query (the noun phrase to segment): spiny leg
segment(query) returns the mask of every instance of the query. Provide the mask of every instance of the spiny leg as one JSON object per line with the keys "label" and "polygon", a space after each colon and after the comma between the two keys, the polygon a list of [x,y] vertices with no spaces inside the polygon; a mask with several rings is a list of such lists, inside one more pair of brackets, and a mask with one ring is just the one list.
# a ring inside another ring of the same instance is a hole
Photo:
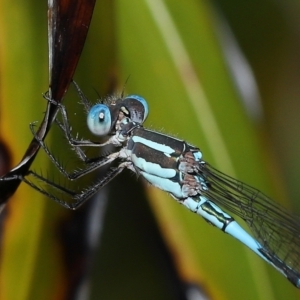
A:
{"label": "spiny leg", "polygon": [[[82,146],[72,146],[72,150],[74,150],[80,160],[87,164],[92,163],[98,160],[99,157],[90,158],[86,156],[85,152],[80,148]],[[66,132],[66,130],[64,126],[57,120],[54,120],[63,132]],[[97,147],[102,147],[111,145],[109,143],[104,143],[102,144],[97,144],[96,143]],[[34,134],[33,125],[34,124],[30,124],[30,128],[32,133]],[[117,146],[113,145],[112,146],[116,147]],[[49,149],[48,152],[50,152]],[[79,143],[79,140],[78,141]],[[46,145],[45,146],[46,148]]]}
{"label": "spiny leg", "polygon": [[[69,143],[79,158],[81,160],[85,163],[89,164],[94,162],[98,160],[98,158],[88,158],[84,152],[80,147],[86,147],[88,146],[97,147],[112,146],[116,148],[123,146],[116,135],[111,136],[107,141],[103,143],[93,142],[89,140],[78,140],[73,138],[71,134],[71,128],[69,124],[66,110],[63,107],[64,113],[62,116],[64,121],[64,125],[62,124],[57,120],[56,121],[57,124],[64,133]],[[33,133],[34,134],[34,130],[31,130]]]}
{"label": "spiny leg", "polygon": [[[84,140],[80,139],[80,140],[73,138],[71,133],[72,127],[70,126],[66,109],[63,105],[50,98],[46,95],[43,96],[48,101],[58,106],[60,110],[62,118],[64,124],[61,124],[57,119],[55,120],[57,124],[64,133],[69,143],[73,148],[79,158],[86,163],[92,162],[96,159],[88,159],[84,152],[80,147],[102,147],[106,145],[112,145],[116,147],[122,146],[117,137],[113,136],[104,143],[94,142],[88,140]],[[88,113],[91,107],[91,105],[75,82],[73,82],[79,94],[82,103],[85,107]],[[32,133],[34,131],[31,129]]]}
{"label": "spiny leg", "polygon": [[107,143],[103,143],[93,142],[89,140],[78,140],[73,138],[71,132],[71,127],[69,123],[67,112],[65,106],[48,97],[47,95],[44,95],[44,98],[51,103],[57,106],[61,113],[62,118],[64,125],[60,124],[60,122],[56,121],[56,122],[63,131],[65,134],[68,141],[70,145],[74,147],[79,146],[96,147],[100,147],[106,145],[107,145]]}
{"label": "spiny leg", "polygon": [[71,127],[69,123],[68,117],[66,109],[63,105],[59,104],[57,104],[61,113],[62,118],[63,122],[63,126],[60,122],[56,122],[64,133],[70,145],[74,147],[79,146],[79,147],[83,146],[90,147],[99,147],[104,146],[108,144],[107,142],[103,143],[95,142],[88,140],[80,140],[73,138],[72,134],[71,133]]}
{"label": "spiny leg", "polygon": [[[83,161],[83,162],[87,164],[91,163],[95,161],[97,161],[98,158],[91,158],[87,157],[85,153],[80,147],[81,146],[72,146],[72,150],[74,150],[79,159]],[[55,120],[56,123],[65,134],[67,136],[66,130],[63,124],[62,124],[57,120]],[[95,144],[100,147],[110,145],[107,143],[103,143],[105,144]],[[112,146],[116,147],[115,145]]]}
{"label": "spiny leg", "polygon": [[[81,104],[84,105],[86,112],[88,112],[92,106],[92,105],[88,99],[87,99],[82,91],[79,87],[77,83],[73,80],[71,82],[73,83],[76,89],[80,99]],[[53,104],[57,106],[60,103],[55,100],[49,97],[49,92],[45,92],[47,93],[43,94],[44,99]]]}
{"label": "spiny leg", "polygon": [[90,110],[92,105],[91,104],[87,98],[86,98],[84,94],[81,90],[77,84],[73,79],[72,82],[74,85],[76,89],[82,104],[84,105],[86,112],[90,112],[88,111]]}
{"label": "spiny leg", "polygon": [[214,203],[203,196],[200,196],[198,201],[196,198],[189,197],[182,201],[182,204],[186,206],[190,210],[194,212],[203,217],[206,221],[232,236],[241,242],[262,258],[289,279],[296,287],[300,288],[300,274],[285,264],[281,259],[264,247],[254,238],[239,225],[231,216],[226,213],[219,207]]}
{"label": "spiny leg", "polygon": [[119,152],[116,152],[104,157],[99,157],[92,160],[92,164],[87,162],[91,159],[86,158],[85,161],[88,165],[87,167],[81,170],[76,170],[70,173],[66,172],[65,168],[60,164],[58,160],[54,157],[48,148],[45,144],[45,142],[37,137],[35,133],[33,128],[33,124],[31,122],[30,127],[30,128],[34,136],[39,143],[41,148],[45,151],[46,154],[61,173],[65,176],[70,180],[74,180],[91,172],[109,163],[110,163],[119,157]]}
{"label": "spiny leg", "polygon": [[116,168],[111,168],[109,172],[105,176],[105,177],[84,189],[84,190],[78,193],[72,190],[63,187],[49,180],[38,174],[33,171],[29,171],[28,176],[32,175],[33,176],[47,185],[71,197],[75,202],[71,203],[60,199],[56,196],[48,192],[44,189],[38,186],[26,178],[22,176],[20,179],[39,192],[64,207],[68,209],[75,210],[78,208],[107,184],[123,171],[124,167],[121,165]]}

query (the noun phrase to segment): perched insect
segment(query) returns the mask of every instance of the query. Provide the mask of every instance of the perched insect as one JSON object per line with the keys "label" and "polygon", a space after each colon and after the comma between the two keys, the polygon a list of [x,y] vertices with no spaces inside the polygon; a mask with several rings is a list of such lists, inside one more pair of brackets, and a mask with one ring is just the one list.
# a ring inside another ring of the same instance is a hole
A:
{"label": "perched insect", "polygon": [[[106,104],[97,104],[92,106],[75,83],[82,103],[88,113],[87,124],[90,131],[98,137],[109,137],[105,143],[93,142],[89,140],[80,140],[72,137],[66,109],[63,105],[57,104],[62,116],[63,123],[58,123],[69,143],[81,160],[86,164],[86,168],[68,173],[51,153],[42,140],[36,136],[37,140],[55,165],[69,180],[74,180],[113,162],[118,162],[117,167],[111,167],[103,178],[78,193],[57,184],[32,171],[31,175],[72,198],[73,202],[69,203],[50,193],[23,177],[24,181],[40,192],[67,208],[76,209],[116,176],[126,168],[142,176],[151,184],[169,193],[172,197],[191,211],[200,215],[207,221],[223,231],[233,236],[282,273],[294,285],[300,289],[300,217],[294,216],[259,191],[216,170],[202,159],[202,154],[200,150],[182,140],[144,128],[142,125],[148,114],[148,106],[145,99],[136,95],[112,99]],[[114,150],[111,154],[95,159],[89,159],[81,148],[86,147],[101,147],[112,144]],[[228,213],[232,213],[242,218],[251,228],[254,238],[245,231]],[[55,104],[53,99],[47,100]],[[30,125],[34,135],[34,127]]]}

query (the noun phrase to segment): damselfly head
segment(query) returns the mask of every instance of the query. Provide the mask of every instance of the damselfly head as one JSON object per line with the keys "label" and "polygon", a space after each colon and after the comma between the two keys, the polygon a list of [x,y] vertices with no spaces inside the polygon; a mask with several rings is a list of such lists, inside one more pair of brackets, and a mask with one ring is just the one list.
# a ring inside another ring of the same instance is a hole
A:
{"label": "damselfly head", "polygon": [[106,105],[104,104],[97,104],[93,106],[88,113],[87,120],[87,124],[90,132],[97,136],[102,137],[111,134],[115,131],[120,129],[118,124],[125,118],[129,118],[133,122],[139,124],[143,124],[147,117],[149,112],[148,105],[145,99],[137,95],[131,95],[121,99],[119,99]]}

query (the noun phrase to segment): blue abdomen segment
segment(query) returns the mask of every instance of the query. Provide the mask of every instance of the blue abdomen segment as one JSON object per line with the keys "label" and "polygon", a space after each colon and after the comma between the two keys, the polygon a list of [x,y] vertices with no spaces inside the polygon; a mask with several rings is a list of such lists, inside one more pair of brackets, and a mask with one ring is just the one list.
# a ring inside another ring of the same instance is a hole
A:
{"label": "blue abdomen segment", "polygon": [[195,213],[203,217],[206,221],[232,236],[241,242],[258,255],[263,259],[270,264],[287,278],[294,285],[298,288],[300,288],[300,279],[299,274],[290,268],[275,255],[270,253],[255,239],[246,231],[230,216],[226,213],[220,208],[212,202],[207,199],[203,196],[199,196],[198,199],[188,198],[181,202],[185,206],[190,210]]}

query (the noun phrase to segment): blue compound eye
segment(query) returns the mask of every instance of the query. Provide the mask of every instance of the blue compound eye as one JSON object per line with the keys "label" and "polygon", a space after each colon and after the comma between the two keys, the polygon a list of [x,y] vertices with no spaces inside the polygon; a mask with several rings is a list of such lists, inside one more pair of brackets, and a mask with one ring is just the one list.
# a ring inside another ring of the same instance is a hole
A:
{"label": "blue compound eye", "polygon": [[112,120],[111,122],[111,114],[109,109],[106,105],[102,104],[97,104],[92,107],[89,112],[87,118],[87,124],[90,131],[95,135],[100,136],[104,136],[108,134],[110,132]]}
{"label": "blue compound eye", "polygon": [[135,122],[140,123],[142,124],[146,119],[148,115],[149,111],[148,104],[146,100],[142,97],[137,95],[130,95],[123,99],[124,103],[129,103],[128,108],[129,110],[131,115],[131,119]]}

